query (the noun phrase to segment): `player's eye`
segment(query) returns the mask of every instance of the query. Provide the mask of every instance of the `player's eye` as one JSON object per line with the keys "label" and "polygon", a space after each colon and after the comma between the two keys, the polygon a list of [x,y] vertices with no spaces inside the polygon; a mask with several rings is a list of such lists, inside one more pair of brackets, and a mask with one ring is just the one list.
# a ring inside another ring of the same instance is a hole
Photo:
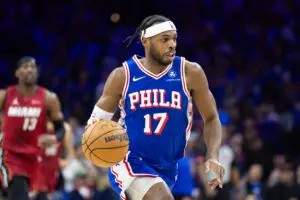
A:
{"label": "player's eye", "polygon": [[164,43],[168,41],[168,39],[166,38],[162,38],[161,42],[162,41]]}

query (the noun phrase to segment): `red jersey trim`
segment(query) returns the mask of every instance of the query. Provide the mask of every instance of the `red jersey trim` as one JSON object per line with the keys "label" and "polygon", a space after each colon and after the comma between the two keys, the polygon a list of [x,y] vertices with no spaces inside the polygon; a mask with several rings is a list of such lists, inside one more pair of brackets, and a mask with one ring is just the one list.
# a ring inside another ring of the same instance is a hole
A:
{"label": "red jersey trim", "polygon": [[164,76],[164,75],[168,73],[168,72],[171,68],[172,67],[172,63],[165,69],[161,73],[157,74],[152,73],[152,72],[145,68],[141,62],[139,60],[135,54],[133,57],[133,59],[138,66],[140,70],[149,76],[157,80]]}

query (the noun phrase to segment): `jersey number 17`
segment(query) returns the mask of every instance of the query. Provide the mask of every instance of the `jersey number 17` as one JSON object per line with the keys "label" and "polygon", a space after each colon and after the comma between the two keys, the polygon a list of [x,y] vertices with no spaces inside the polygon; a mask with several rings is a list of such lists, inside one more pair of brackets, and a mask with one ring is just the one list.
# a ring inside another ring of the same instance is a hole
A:
{"label": "jersey number 17", "polygon": [[166,113],[155,113],[152,115],[148,114],[144,116],[145,122],[144,133],[147,135],[152,135],[153,130],[152,123],[152,117],[154,121],[159,121],[157,126],[154,131],[154,134],[158,135],[162,135],[161,134],[168,120],[168,114]]}

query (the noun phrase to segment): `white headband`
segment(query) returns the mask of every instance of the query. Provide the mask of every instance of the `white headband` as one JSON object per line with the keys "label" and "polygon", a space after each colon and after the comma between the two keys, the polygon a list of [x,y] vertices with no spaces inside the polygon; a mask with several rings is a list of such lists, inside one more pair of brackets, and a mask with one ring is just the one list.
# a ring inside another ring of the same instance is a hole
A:
{"label": "white headband", "polygon": [[165,21],[167,22],[158,23],[160,24],[155,24],[142,31],[141,36],[141,40],[143,37],[148,38],[157,35],[163,32],[176,30],[176,28],[173,22],[171,21]]}

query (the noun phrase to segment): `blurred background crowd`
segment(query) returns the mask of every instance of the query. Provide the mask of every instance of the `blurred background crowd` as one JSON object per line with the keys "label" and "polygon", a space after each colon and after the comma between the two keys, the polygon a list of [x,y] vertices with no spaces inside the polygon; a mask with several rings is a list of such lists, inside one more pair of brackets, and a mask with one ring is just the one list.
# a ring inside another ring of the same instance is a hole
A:
{"label": "blurred background crowd", "polygon": [[28,55],[34,56],[38,60],[40,67],[39,84],[58,93],[66,119],[71,125],[73,133],[77,159],[69,160],[62,172],[60,183],[57,188],[54,199],[94,199],[113,200],[118,198],[110,189],[106,175],[106,170],[97,168],[87,161],[82,154],[80,143],[85,123],[97,99],[102,92],[104,83],[109,73],[134,53],[143,55],[143,48],[137,41],[127,48],[123,42],[126,37],[131,36],[144,17],[154,14],[162,14],[174,21],[177,27],[179,36],[177,54],[199,63],[205,70],[213,93],[216,99],[223,127],[224,138],[220,154],[220,160],[226,168],[225,184],[222,191],[210,192],[204,183],[203,164],[205,152],[200,115],[195,112],[194,125],[185,158],[179,164],[178,184],[173,191],[176,196],[190,196],[197,200],[214,199],[293,200],[300,199],[300,55],[300,0],[208,0],[162,1],[154,0],[146,2],[137,0],[119,1],[95,1],[89,0],[55,1],[5,0],[0,3],[0,89],[15,83],[14,73],[16,62],[21,56]]}

